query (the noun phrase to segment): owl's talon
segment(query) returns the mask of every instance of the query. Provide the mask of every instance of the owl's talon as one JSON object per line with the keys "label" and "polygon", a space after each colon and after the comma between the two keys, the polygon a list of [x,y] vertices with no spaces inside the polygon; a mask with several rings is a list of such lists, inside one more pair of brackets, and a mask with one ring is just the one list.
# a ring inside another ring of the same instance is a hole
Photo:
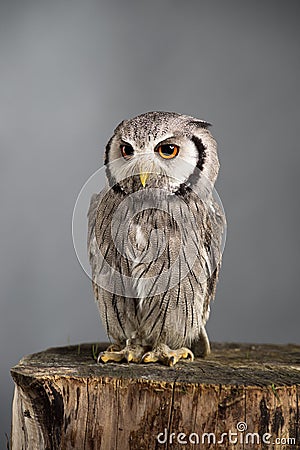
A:
{"label": "owl's talon", "polygon": [[187,359],[193,362],[194,358],[194,355],[191,350],[184,347],[176,350],[171,350],[168,346],[164,344],[160,344],[156,349],[146,353],[143,355],[142,360],[143,363],[155,362],[159,361],[164,364],[173,367],[179,360],[183,359]]}
{"label": "owl's talon", "polygon": [[98,355],[97,360],[98,365],[101,361],[101,356],[102,356],[104,352],[100,352]]}
{"label": "owl's talon", "polygon": [[117,347],[119,348],[121,347],[113,345],[109,346],[107,350],[103,352],[99,353],[97,360],[98,363],[106,363],[111,361],[114,362],[119,362],[123,361],[139,363],[140,362],[145,351],[145,347],[138,345],[127,345],[122,349],[118,351],[110,350]]}
{"label": "owl's talon", "polygon": [[118,351],[114,352],[104,351],[105,352],[101,352],[98,357],[97,360],[98,363],[103,362],[101,363],[106,363],[110,361],[119,362],[123,360],[124,358],[124,356],[123,351],[117,352]]}
{"label": "owl's talon", "polygon": [[[111,346],[110,344],[106,350],[106,352],[114,352],[121,351],[122,347],[118,344],[111,344]],[[102,353],[104,353],[103,351]]]}
{"label": "owl's talon", "polygon": [[170,366],[174,366],[176,363],[174,356],[171,356],[169,360],[168,361],[168,365]]}
{"label": "owl's talon", "polygon": [[160,359],[159,358],[156,353],[157,352],[151,351],[150,351],[146,353],[142,356],[142,358],[141,362],[143,363],[156,362]]}

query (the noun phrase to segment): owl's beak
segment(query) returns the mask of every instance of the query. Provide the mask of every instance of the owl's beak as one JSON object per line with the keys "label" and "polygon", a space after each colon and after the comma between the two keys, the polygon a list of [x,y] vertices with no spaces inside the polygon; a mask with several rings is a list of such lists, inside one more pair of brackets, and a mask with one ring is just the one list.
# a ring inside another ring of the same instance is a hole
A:
{"label": "owl's beak", "polygon": [[145,187],[147,179],[148,179],[149,175],[149,173],[145,172],[141,172],[140,175],[140,180],[143,187]]}

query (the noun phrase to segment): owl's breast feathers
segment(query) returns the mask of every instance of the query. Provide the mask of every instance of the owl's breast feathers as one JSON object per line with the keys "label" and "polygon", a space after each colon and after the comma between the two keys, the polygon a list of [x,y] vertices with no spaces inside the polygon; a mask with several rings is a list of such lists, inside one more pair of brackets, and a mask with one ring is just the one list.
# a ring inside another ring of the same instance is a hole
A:
{"label": "owl's breast feathers", "polygon": [[[172,281],[177,280],[179,284],[187,276],[192,282],[194,291],[203,292],[203,284],[208,288],[209,294],[208,302],[214,293],[221,259],[221,241],[223,229],[223,218],[219,206],[212,200],[204,202],[191,192],[183,200],[174,195],[170,195],[160,199],[156,208],[153,201],[149,200],[144,192],[139,201],[124,201],[124,196],[110,190],[92,197],[88,214],[89,220],[88,243],[94,281],[102,270],[112,267],[122,274],[132,278],[137,297],[143,297],[146,293],[143,289],[143,280],[151,278],[154,284],[164,277],[167,287],[172,272]],[[103,258],[96,256],[100,252]]]}

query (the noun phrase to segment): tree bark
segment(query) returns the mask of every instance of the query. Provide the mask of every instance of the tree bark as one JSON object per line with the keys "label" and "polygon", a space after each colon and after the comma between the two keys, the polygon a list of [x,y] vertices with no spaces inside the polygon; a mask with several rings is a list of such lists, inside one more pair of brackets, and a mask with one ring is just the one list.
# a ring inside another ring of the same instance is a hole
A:
{"label": "tree bark", "polygon": [[292,449],[300,448],[300,346],[288,345],[212,344],[212,355],[204,360],[196,358],[194,362],[180,362],[173,369],[159,364],[134,364],[120,363],[96,364],[94,356],[106,348],[106,344],[83,344],[78,346],[54,348],[23,358],[11,371],[15,384],[13,407],[11,444],[12,450],[67,450],[71,449],[90,450],[197,449]]}

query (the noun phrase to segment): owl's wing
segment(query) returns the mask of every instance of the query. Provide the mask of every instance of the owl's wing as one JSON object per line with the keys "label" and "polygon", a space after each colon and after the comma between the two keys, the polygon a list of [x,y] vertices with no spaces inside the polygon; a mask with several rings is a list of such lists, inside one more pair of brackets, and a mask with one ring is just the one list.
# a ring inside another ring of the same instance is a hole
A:
{"label": "owl's wing", "polygon": [[224,234],[226,227],[225,216],[220,206],[212,197],[202,200],[191,192],[189,199],[189,209],[193,219],[189,231],[189,239],[197,248],[197,258],[194,264],[195,273],[199,284],[210,284],[210,279],[215,279],[221,263],[224,238]]}
{"label": "owl's wing", "polygon": [[216,201],[212,199],[208,206],[205,227],[205,238],[204,245],[206,252],[207,258],[209,265],[209,274],[211,278],[214,273],[220,266],[222,258],[222,254],[226,224],[225,216],[220,206]]}
{"label": "owl's wing", "polygon": [[88,243],[88,248],[90,245],[91,237],[94,232],[97,213],[97,210],[101,199],[103,195],[103,193],[101,192],[97,194],[96,193],[92,195],[90,202],[90,204],[87,216],[88,216],[88,237],[87,235]]}
{"label": "owl's wing", "polygon": [[[116,193],[113,190],[105,189],[98,194],[94,194],[91,199],[88,214],[88,246],[89,258],[92,270],[92,282],[95,299],[98,305],[101,318],[109,338],[119,343],[124,343],[127,338],[136,329],[135,318],[135,305],[134,298],[127,298],[121,293],[130,291],[131,285],[127,288],[122,285],[122,274],[129,275],[129,270],[127,260],[119,253],[111,234],[111,223],[115,212],[123,198],[120,194]],[[120,227],[122,228],[123,224],[121,220]]]}
{"label": "owl's wing", "polygon": [[[95,297],[98,298],[98,293],[96,293],[97,277],[104,269],[105,263],[102,256],[104,254],[111,243],[106,235],[106,231],[109,230],[109,225],[110,219],[107,213],[107,202],[106,191],[104,190],[99,193],[92,195],[88,212],[88,235],[87,239],[88,249],[88,255],[92,271],[92,278]],[[100,250],[96,237],[97,218],[100,214],[103,219],[102,235],[100,237],[100,241],[103,243]]]}
{"label": "owl's wing", "polygon": [[200,266],[202,282],[201,281],[199,287],[204,286],[202,300],[203,304],[202,311],[202,324],[199,331],[199,335],[192,345],[192,350],[195,356],[205,356],[209,351],[209,342],[205,328],[205,325],[209,317],[210,311],[210,302],[214,299],[222,260],[222,254],[224,242],[226,226],[226,221],[224,213],[220,206],[215,200],[212,199],[205,203],[205,214],[203,214],[204,210],[198,216],[198,226],[199,228],[198,235],[204,245],[200,250],[199,255],[201,259]]}

